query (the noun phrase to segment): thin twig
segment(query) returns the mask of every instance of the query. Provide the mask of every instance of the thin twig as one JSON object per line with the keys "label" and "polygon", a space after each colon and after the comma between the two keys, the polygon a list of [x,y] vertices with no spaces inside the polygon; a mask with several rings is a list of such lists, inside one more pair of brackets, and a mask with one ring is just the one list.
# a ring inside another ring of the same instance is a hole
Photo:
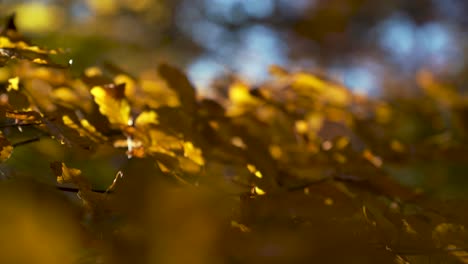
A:
{"label": "thin twig", "polygon": [[40,137],[36,137],[34,138],[33,138],[26,140],[14,143],[14,144],[11,145],[14,147],[16,147],[24,145],[31,143],[36,142],[40,140]]}

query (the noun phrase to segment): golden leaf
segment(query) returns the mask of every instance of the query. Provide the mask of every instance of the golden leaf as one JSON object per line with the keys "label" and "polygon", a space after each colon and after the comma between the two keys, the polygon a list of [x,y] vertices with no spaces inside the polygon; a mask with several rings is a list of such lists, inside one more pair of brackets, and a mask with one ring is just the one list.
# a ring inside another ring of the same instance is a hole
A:
{"label": "golden leaf", "polygon": [[183,146],[184,150],[184,156],[195,162],[197,164],[201,166],[204,165],[205,162],[203,158],[201,149],[195,147],[192,142],[184,142]]}
{"label": "golden leaf", "polygon": [[78,132],[80,136],[89,138],[90,139],[96,142],[103,141],[107,140],[107,138],[99,132],[97,131],[95,127],[90,124],[89,121],[83,118],[80,118],[80,122],[79,124],[72,119],[67,115],[63,115],[62,120],[65,125]]}
{"label": "golden leaf", "polygon": [[261,189],[257,186],[256,185],[253,189],[253,193],[259,195],[265,195],[266,193],[265,191]]}
{"label": "golden leaf", "polygon": [[79,185],[80,181],[79,176],[81,175],[81,171],[78,169],[73,168],[69,168],[63,163],[59,162],[55,162],[51,164],[51,168],[54,174],[57,178],[57,182],[60,184],[69,183],[73,183],[77,185]]}
{"label": "golden leaf", "polygon": [[123,96],[123,92],[124,86],[116,85],[110,85],[107,87],[95,86],[91,89],[91,93],[94,97],[94,99],[99,108],[100,113],[107,117],[107,118],[112,125],[121,126],[127,126],[130,119],[130,106],[127,100]]}
{"label": "golden leaf", "polygon": [[13,78],[8,79],[8,82],[7,91],[9,91],[13,90],[18,91],[19,89],[19,78],[18,76]]}
{"label": "golden leaf", "polygon": [[333,104],[339,106],[344,106],[350,103],[351,97],[349,91],[345,88],[337,84],[333,83],[329,81],[323,80],[311,74],[301,72],[293,75],[292,78],[292,86],[299,94],[303,94],[308,96],[312,96],[317,98],[324,102]]}
{"label": "golden leaf", "polygon": [[155,125],[159,124],[158,118],[158,114],[154,111],[142,111],[138,116],[135,121],[135,126],[138,127],[144,127],[152,124]]}

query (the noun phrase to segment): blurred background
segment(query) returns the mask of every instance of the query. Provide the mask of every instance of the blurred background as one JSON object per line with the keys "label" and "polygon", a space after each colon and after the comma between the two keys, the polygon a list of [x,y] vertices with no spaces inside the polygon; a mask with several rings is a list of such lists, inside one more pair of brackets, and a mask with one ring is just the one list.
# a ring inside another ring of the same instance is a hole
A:
{"label": "blurred background", "polygon": [[122,0],[44,0],[36,1],[2,0],[0,9],[3,15],[16,12],[18,27],[37,43],[66,49],[77,70],[104,61],[110,61],[133,73],[154,66],[161,61],[169,61],[185,68],[191,79],[202,93],[210,93],[209,87],[213,80],[221,76],[238,75],[255,85],[268,79],[268,66],[275,64],[292,69],[301,69],[322,73],[344,83],[357,92],[374,96],[396,92],[400,95],[413,92],[414,76],[423,69],[431,71],[440,78],[452,81],[462,89],[467,77],[467,59],[468,2],[463,0],[415,0],[411,1],[337,0]]}

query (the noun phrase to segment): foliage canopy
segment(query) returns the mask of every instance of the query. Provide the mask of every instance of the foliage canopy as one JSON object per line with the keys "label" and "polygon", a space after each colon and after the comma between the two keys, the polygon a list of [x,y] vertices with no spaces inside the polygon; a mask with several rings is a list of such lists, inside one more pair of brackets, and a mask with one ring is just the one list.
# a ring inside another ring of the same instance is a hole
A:
{"label": "foliage canopy", "polygon": [[[0,230],[8,239],[8,247],[0,247],[1,262],[70,263],[152,263],[289,262],[294,263],[322,259],[327,262],[386,263],[425,263],[429,258],[446,263],[468,262],[466,204],[460,199],[443,200],[394,177],[395,171],[417,163],[467,164],[468,98],[423,70],[418,74],[421,97],[374,99],[352,93],[345,87],[317,74],[271,66],[271,80],[258,87],[252,87],[240,78],[234,77],[221,84],[215,99],[198,95],[185,74],[177,68],[164,63],[135,76],[110,63],[90,67],[78,75],[72,72],[62,50],[34,46],[19,33],[11,18],[0,33],[0,104],[2,131],[0,138],[2,172],[8,178],[1,183],[0,200],[5,211],[1,218]],[[55,177],[57,186],[48,178],[18,167],[30,165],[19,160],[22,148],[29,148],[37,162],[50,164],[49,175]],[[79,200],[66,194],[77,191]],[[23,248],[29,255],[20,254],[17,248]]]}

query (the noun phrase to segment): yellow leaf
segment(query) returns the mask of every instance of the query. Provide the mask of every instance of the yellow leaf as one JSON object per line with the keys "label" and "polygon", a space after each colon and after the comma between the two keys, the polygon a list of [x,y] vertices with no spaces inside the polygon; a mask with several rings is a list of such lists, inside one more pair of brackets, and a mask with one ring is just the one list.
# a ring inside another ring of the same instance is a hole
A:
{"label": "yellow leaf", "polygon": [[138,116],[135,121],[135,125],[138,127],[142,127],[147,126],[152,124],[155,125],[159,124],[158,119],[158,114],[154,111],[142,111]]}
{"label": "yellow leaf", "polygon": [[229,98],[233,103],[238,104],[256,104],[258,103],[258,99],[254,97],[250,94],[250,90],[247,84],[238,81],[238,82],[233,83],[229,88]]}
{"label": "yellow leaf", "polygon": [[183,146],[184,150],[184,156],[195,162],[197,164],[201,166],[205,163],[202,155],[202,151],[194,146],[193,143],[189,142],[184,142]]}
{"label": "yellow leaf", "polygon": [[226,113],[230,116],[234,116],[239,115],[247,111],[249,107],[254,107],[258,105],[260,101],[256,98],[251,95],[249,87],[245,83],[239,82],[234,82],[229,88],[229,97],[231,104]]}
{"label": "yellow leaf", "polygon": [[107,138],[96,130],[96,128],[89,123],[86,119],[82,118],[80,120],[80,124],[79,124],[73,120],[67,115],[63,115],[62,120],[65,125],[78,132],[81,137],[86,137],[96,142],[103,141],[107,140]]}
{"label": "yellow leaf", "polygon": [[49,63],[45,60],[40,58],[36,58],[31,61],[38,64],[47,64]]}
{"label": "yellow leaf", "polygon": [[102,134],[98,131],[97,130],[93,125],[89,123],[89,121],[83,118],[80,118],[80,123],[82,126],[84,128],[93,136],[105,141],[106,139],[107,141],[107,137]]}
{"label": "yellow leaf", "polygon": [[19,78],[18,76],[13,78],[8,79],[8,84],[7,91],[9,91],[13,90],[18,91],[19,89]]}
{"label": "yellow leaf", "polygon": [[99,107],[99,111],[108,119],[111,124],[119,126],[127,126],[130,119],[130,106],[126,99],[122,97],[123,95],[123,91],[115,91],[113,90],[122,89],[121,86],[112,85],[108,87],[95,86],[91,89],[91,93],[94,97],[95,102]]}
{"label": "yellow leaf", "polygon": [[322,92],[328,85],[326,82],[313,75],[305,73],[296,73],[293,77],[293,87],[297,88],[301,88],[308,87],[313,89],[319,92]]}
{"label": "yellow leaf", "polygon": [[267,193],[258,187],[256,185],[253,189],[253,193],[259,195],[264,195]]}
{"label": "yellow leaf", "polygon": [[66,87],[61,87],[54,90],[53,89],[52,96],[53,98],[59,100],[70,103],[72,102],[76,102],[78,101],[78,97],[75,92],[70,89]]}
{"label": "yellow leaf", "polygon": [[193,161],[193,160],[183,157],[178,157],[179,167],[184,171],[190,173],[199,173],[201,169],[200,165]]}
{"label": "yellow leaf", "polygon": [[68,168],[65,164],[65,163],[56,162],[50,165],[54,173],[57,178],[57,182],[60,184],[67,183],[73,183],[77,184],[80,180],[77,178],[81,175],[81,171],[78,169],[72,168]]}
{"label": "yellow leaf", "polygon": [[306,73],[301,72],[293,75],[292,87],[301,94],[306,94],[310,96],[316,95],[314,96],[324,102],[333,104],[339,106],[345,106],[350,102],[351,98],[350,93],[343,87],[337,84],[319,78],[313,75]]}

